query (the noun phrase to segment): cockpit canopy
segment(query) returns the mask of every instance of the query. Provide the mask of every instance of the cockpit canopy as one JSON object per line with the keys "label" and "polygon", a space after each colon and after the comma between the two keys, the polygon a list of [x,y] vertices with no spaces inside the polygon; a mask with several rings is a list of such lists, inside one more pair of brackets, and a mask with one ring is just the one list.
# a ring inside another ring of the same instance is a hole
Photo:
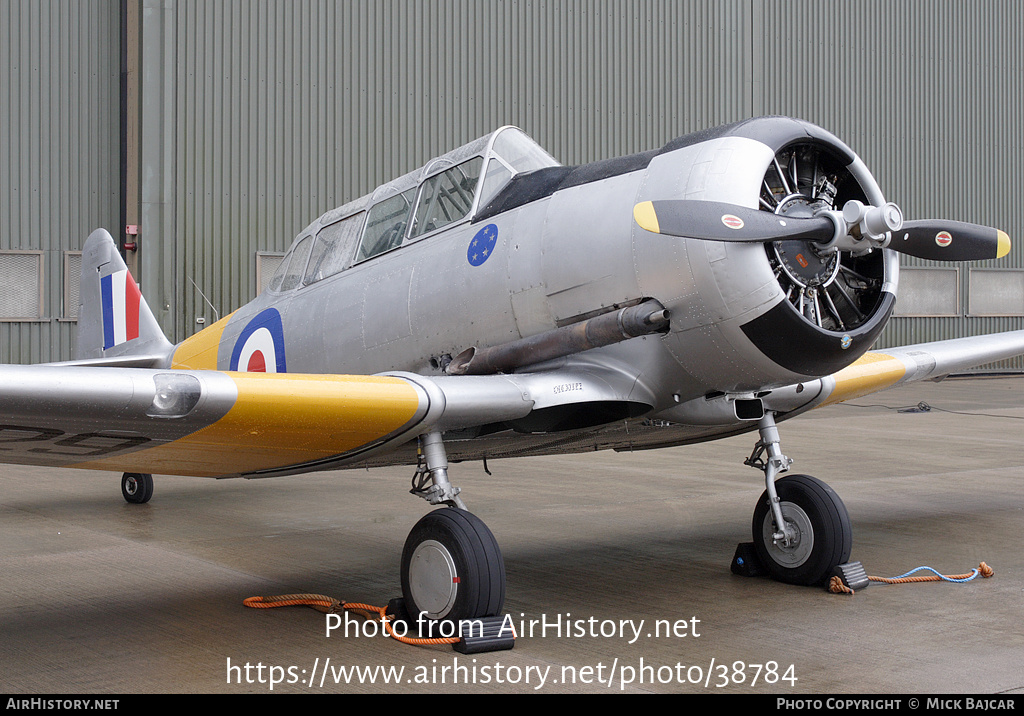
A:
{"label": "cockpit canopy", "polygon": [[271,291],[286,291],[324,279],[358,263],[418,240],[450,226],[469,220],[516,175],[559,165],[555,159],[520,129],[506,126],[431,161],[422,167],[379,187],[369,194],[326,213],[299,234],[268,286]]}

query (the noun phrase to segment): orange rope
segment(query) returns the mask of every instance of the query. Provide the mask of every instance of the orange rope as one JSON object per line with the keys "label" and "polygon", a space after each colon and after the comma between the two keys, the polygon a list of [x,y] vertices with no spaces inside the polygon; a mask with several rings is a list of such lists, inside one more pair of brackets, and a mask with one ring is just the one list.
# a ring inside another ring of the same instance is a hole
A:
{"label": "orange rope", "polygon": [[[885,578],[873,576],[869,576],[868,580],[892,584],[897,584],[936,581],[957,581],[961,582],[973,579],[980,574],[984,579],[993,576],[994,572],[985,562],[981,562],[978,568],[968,573],[957,575],[942,575],[934,574],[929,576]],[[845,585],[840,577],[834,575],[829,581],[829,591],[833,593],[839,593],[854,594],[854,590]]]}
{"label": "orange rope", "polygon": [[[979,574],[983,577],[987,578],[993,576],[993,571],[985,562],[981,562],[978,568],[971,572],[960,575],[945,575],[944,580],[961,581],[973,578]],[[873,577],[869,576],[870,580],[892,584],[931,581],[939,581],[944,578],[936,575],[931,576],[909,577],[889,578]]]}
{"label": "orange rope", "polygon": [[448,645],[458,643],[461,639],[457,637],[439,638],[413,638],[399,635],[392,630],[391,623],[393,617],[386,614],[386,607],[379,607],[367,604],[342,602],[324,595],[310,594],[291,594],[268,597],[260,596],[246,598],[242,603],[248,608],[272,608],[288,606],[308,606],[324,613],[339,613],[345,609],[360,614],[369,620],[375,620],[379,617],[388,636],[406,644],[415,645]]}
{"label": "orange rope", "polygon": [[828,590],[832,593],[836,593],[854,594],[855,591],[845,585],[839,576],[833,576],[830,578]]}

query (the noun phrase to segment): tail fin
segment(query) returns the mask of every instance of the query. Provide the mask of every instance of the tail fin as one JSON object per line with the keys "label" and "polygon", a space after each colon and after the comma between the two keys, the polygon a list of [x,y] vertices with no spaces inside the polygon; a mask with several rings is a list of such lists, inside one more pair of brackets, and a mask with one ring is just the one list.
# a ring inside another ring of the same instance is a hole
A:
{"label": "tail fin", "polygon": [[122,258],[110,234],[105,229],[97,229],[91,233],[83,247],[76,356],[78,360],[100,365],[167,367],[173,349],[148,306]]}

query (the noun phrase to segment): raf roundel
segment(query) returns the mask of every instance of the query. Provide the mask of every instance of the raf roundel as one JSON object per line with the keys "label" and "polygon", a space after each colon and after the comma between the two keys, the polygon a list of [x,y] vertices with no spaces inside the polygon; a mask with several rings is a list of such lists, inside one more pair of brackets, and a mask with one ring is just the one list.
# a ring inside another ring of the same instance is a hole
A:
{"label": "raf roundel", "polygon": [[232,352],[230,367],[231,371],[249,372],[286,373],[285,351],[281,315],[276,309],[268,308],[250,320],[237,339]]}
{"label": "raf roundel", "polygon": [[467,250],[467,259],[470,265],[475,266],[479,266],[485,262],[493,252],[495,247],[498,235],[498,227],[494,224],[488,224],[478,231],[472,239]]}

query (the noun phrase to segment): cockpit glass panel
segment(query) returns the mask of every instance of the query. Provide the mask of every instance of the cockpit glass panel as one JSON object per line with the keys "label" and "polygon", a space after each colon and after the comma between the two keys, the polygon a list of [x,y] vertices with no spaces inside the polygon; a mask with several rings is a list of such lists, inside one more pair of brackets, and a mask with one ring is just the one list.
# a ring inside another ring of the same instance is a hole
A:
{"label": "cockpit glass panel", "polygon": [[533,171],[538,169],[561,165],[551,155],[527,135],[517,128],[510,127],[501,131],[494,140],[492,147],[492,151],[500,156],[518,173]]}
{"label": "cockpit glass panel", "polygon": [[271,291],[279,291],[284,278],[287,272],[292,254],[288,252],[282,259],[275,273],[268,284],[267,289]]}
{"label": "cockpit glass panel", "polygon": [[278,290],[287,291],[292,289],[299,285],[304,272],[306,263],[312,243],[312,238],[307,236],[300,240],[293,250],[291,258],[284,273]]}
{"label": "cockpit glass panel", "polygon": [[489,160],[480,194],[479,207],[484,207],[487,203],[513,176],[510,170],[497,157],[493,157]]}
{"label": "cockpit glass panel", "polygon": [[414,227],[411,236],[416,237],[430,232],[459,220],[468,215],[472,208],[477,184],[481,173],[483,162],[482,156],[469,160],[425,180],[422,185],[416,207]]}
{"label": "cockpit glass panel", "polygon": [[359,261],[367,259],[401,245],[404,237],[415,192],[414,188],[377,203],[370,210],[357,257]]}
{"label": "cockpit glass panel", "polygon": [[320,230],[316,237],[314,246],[309,259],[303,282],[308,285],[342,271],[349,263],[354,245],[358,239],[365,212],[361,212],[343,220],[326,226]]}

